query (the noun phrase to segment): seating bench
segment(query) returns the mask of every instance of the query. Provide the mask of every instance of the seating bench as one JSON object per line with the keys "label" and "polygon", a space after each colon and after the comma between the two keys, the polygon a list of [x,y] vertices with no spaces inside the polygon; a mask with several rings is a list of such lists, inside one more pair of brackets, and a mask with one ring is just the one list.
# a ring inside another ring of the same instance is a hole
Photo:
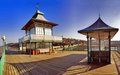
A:
{"label": "seating bench", "polygon": [[50,51],[49,48],[46,48],[42,49],[36,49],[41,53],[48,53]]}
{"label": "seating bench", "polygon": [[106,61],[106,63],[109,59],[109,51],[91,51],[90,55],[93,61],[94,63],[94,61],[98,61],[100,57],[101,62],[102,61]]}

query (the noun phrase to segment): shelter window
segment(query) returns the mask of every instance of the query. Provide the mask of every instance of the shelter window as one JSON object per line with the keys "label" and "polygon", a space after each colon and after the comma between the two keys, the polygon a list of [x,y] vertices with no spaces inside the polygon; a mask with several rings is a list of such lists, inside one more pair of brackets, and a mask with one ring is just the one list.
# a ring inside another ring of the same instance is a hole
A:
{"label": "shelter window", "polygon": [[30,34],[34,34],[35,32],[34,33],[35,29],[36,28],[31,28],[30,30]]}
{"label": "shelter window", "polygon": [[45,28],[45,35],[50,35],[51,36],[52,35],[52,31],[51,28]]}
{"label": "shelter window", "polygon": [[36,27],[36,34],[39,35],[44,35],[44,32],[42,27]]}

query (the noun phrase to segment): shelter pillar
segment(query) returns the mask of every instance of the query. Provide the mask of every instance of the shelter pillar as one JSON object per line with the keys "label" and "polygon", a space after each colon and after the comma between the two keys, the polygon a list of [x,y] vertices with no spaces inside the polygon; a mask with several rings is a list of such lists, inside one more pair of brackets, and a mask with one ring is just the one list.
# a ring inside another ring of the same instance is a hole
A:
{"label": "shelter pillar", "polygon": [[54,52],[53,47],[53,41],[52,44],[52,52]]}
{"label": "shelter pillar", "polygon": [[98,58],[100,64],[101,62],[101,42],[100,33],[98,34],[99,40],[99,51]]}
{"label": "shelter pillar", "polygon": [[109,37],[108,35],[109,43],[109,61],[107,62],[111,63],[111,36],[109,31]]}
{"label": "shelter pillar", "polygon": [[90,49],[92,52],[92,37],[90,37]]}
{"label": "shelter pillar", "polygon": [[34,51],[36,56],[38,53],[36,44],[37,44],[35,41],[35,50]]}
{"label": "shelter pillar", "polygon": [[23,46],[24,48],[24,43],[22,43],[22,54],[24,49]]}
{"label": "shelter pillar", "polygon": [[35,43],[35,51],[37,49],[36,42]]}
{"label": "shelter pillar", "polygon": [[93,61],[91,57],[92,47],[92,37],[90,37],[90,62],[92,62]]}
{"label": "shelter pillar", "polygon": [[20,42],[19,45],[19,49],[21,52],[22,48],[22,42]]}
{"label": "shelter pillar", "polygon": [[26,43],[26,52],[27,50],[27,41]]}
{"label": "shelter pillar", "polygon": [[51,53],[50,50],[51,52],[50,46],[51,48],[51,43],[49,41],[49,54]]}
{"label": "shelter pillar", "polygon": [[23,53],[26,53],[27,49],[27,42],[25,42],[25,52]]}
{"label": "shelter pillar", "polygon": [[30,40],[29,45],[30,46],[29,50],[30,48],[29,53],[29,57],[31,57],[31,51],[32,53],[31,45],[32,47],[31,42]]}
{"label": "shelter pillar", "polygon": [[88,63],[90,63],[90,57],[89,46],[89,37],[87,33],[87,45],[88,57]]}

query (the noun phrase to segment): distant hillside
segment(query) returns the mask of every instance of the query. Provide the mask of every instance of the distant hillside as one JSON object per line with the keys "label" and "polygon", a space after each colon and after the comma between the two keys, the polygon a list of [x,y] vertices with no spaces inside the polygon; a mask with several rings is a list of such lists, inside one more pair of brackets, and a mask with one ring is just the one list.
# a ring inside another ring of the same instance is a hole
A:
{"label": "distant hillside", "polygon": [[77,44],[83,46],[87,45],[86,44],[86,42],[87,41],[78,39],[70,38],[63,38],[63,42],[61,43],[55,43],[52,45],[56,46],[65,44],[63,45],[73,45]]}
{"label": "distant hillside", "polygon": [[7,46],[8,49],[11,50],[18,50],[19,48],[19,43],[8,43]]}

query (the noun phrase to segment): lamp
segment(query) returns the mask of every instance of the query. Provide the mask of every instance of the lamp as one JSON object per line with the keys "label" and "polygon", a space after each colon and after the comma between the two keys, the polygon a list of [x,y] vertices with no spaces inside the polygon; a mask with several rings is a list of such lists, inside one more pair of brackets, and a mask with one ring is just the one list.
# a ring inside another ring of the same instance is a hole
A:
{"label": "lamp", "polygon": [[4,43],[6,39],[6,38],[5,34],[4,37],[3,35],[1,39],[3,40]]}
{"label": "lamp", "polygon": [[6,51],[6,44],[5,39],[6,41],[6,36],[4,34],[1,38],[3,41],[3,46]]}

